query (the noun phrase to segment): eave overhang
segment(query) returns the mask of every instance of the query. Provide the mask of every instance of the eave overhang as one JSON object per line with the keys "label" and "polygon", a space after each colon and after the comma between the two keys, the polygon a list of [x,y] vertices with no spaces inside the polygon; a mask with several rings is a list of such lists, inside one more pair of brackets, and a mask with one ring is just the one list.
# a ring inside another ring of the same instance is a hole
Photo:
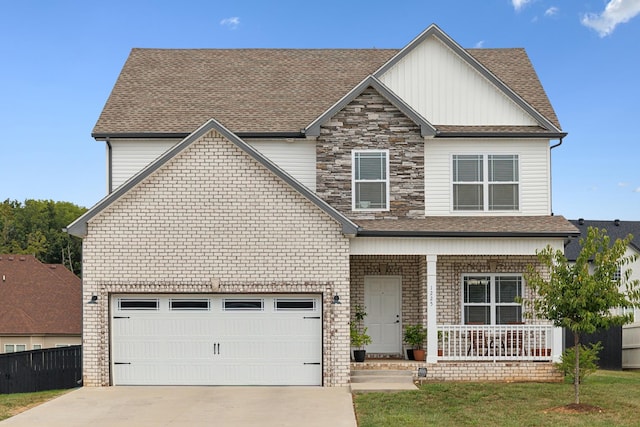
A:
{"label": "eave overhang", "polygon": [[314,193],[251,146],[245,142],[237,135],[227,129],[215,119],[210,119],[199,128],[163,154],[157,159],[101,200],[84,214],[63,230],[70,234],[84,238],[88,232],[88,222],[107,208],[121,197],[127,193],[193,143],[211,131],[214,130],[253,158],[277,176],[341,225],[343,235],[354,236],[357,232],[358,228],[356,224],[328,204]]}

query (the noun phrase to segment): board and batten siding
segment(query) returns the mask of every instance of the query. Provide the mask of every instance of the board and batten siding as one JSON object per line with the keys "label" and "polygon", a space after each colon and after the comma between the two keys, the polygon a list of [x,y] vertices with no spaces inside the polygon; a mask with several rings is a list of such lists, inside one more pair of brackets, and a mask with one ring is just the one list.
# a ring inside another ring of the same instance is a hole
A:
{"label": "board and batten siding", "polygon": [[311,140],[296,140],[292,141],[282,140],[256,140],[247,139],[246,142],[289,174],[301,183],[313,191],[316,191],[316,148],[315,141]]}
{"label": "board and batten siding", "polygon": [[[114,139],[110,141],[112,148],[111,180],[112,186],[108,191],[113,191],[156,159],[162,154],[180,141],[180,139]],[[303,140],[292,142],[281,140],[247,140],[248,143],[288,173],[314,192],[316,188],[315,163],[316,159],[315,148],[315,142]]]}
{"label": "board and batten siding", "polygon": [[537,125],[533,118],[485,77],[473,68],[442,42],[434,37],[428,37],[391,68],[381,76],[380,80],[388,87],[431,123],[438,125]]}
{"label": "board and batten siding", "polygon": [[182,140],[180,139],[111,139],[111,187],[108,191],[113,191],[156,159],[162,154]]}
{"label": "board and batten siding", "polygon": [[[425,212],[426,216],[457,215],[547,215],[551,214],[550,175],[550,156],[549,141],[542,139],[511,140],[507,139],[448,139],[439,141],[435,140],[428,140],[425,145]],[[452,156],[456,154],[515,154],[519,156],[520,178],[519,182],[520,198],[520,209],[516,211],[452,211]]]}

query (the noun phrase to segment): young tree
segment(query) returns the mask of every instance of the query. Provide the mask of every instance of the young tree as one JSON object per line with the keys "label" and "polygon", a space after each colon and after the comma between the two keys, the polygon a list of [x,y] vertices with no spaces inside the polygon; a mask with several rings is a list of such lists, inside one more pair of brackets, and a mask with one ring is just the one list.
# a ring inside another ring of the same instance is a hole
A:
{"label": "young tree", "polygon": [[632,238],[631,234],[624,239],[618,239],[612,244],[605,230],[589,227],[586,238],[580,240],[581,251],[574,264],[568,261],[561,250],[553,250],[550,246],[537,253],[539,261],[546,270],[542,272],[529,265],[525,279],[537,295],[528,304],[536,315],[551,320],[555,326],[570,329],[574,335],[575,361],[574,383],[575,403],[580,404],[579,383],[579,349],[581,334],[594,333],[597,329],[620,325],[633,321],[633,313],[620,314],[616,309],[640,306],[640,284],[638,280],[631,280],[631,268],[624,268],[636,259],[636,255],[626,255],[626,251]]}

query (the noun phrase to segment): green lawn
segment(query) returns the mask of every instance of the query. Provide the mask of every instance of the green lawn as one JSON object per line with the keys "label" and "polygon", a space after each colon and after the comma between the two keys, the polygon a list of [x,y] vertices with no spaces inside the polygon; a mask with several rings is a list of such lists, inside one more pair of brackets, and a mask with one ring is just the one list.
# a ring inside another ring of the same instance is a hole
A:
{"label": "green lawn", "polygon": [[46,391],[30,393],[0,394],[0,421],[10,417],[34,406],[38,405],[61,395],[69,391],[70,390],[53,390],[51,391]]}
{"label": "green lawn", "polygon": [[449,382],[427,383],[418,391],[391,393],[367,393],[354,395],[354,403],[359,427],[386,426],[507,426],[640,426],[640,372],[599,371],[586,379],[581,388],[581,403],[603,408],[601,413],[564,413],[554,409],[573,402],[573,385],[568,383],[459,383]]}

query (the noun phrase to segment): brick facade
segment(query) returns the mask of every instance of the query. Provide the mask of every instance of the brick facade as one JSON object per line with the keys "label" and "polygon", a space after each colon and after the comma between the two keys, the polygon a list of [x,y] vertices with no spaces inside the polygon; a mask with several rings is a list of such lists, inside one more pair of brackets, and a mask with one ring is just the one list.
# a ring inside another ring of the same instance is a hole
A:
{"label": "brick facade", "polygon": [[[352,219],[396,218],[417,218],[424,217],[425,208],[424,187],[424,141],[420,133],[420,128],[388,101],[372,88],[368,88],[321,127],[321,132],[316,144],[317,167],[317,194],[335,208]],[[353,149],[389,149],[390,201],[390,210],[386,212],[374,212],[352,211],[352,153]]]}
{"label": "brick facade", "polygon": [[[84,305],[84,384],[88,386],[110,385],[109,336],[109,298],[112,293],[132,292],[141,293],[241,293],[307,292],[323,294],[323,377],[325,386],[343,386],[349,383],[349,242],[341,233],[340,225],[240,149],[215,132],[210,132],[171,160],[89,222],[89,232],[84,241],[84,302],[94,294],[98,295],[98,305]],[[339,294],[344,304],[331,305],[334,294]]]}

